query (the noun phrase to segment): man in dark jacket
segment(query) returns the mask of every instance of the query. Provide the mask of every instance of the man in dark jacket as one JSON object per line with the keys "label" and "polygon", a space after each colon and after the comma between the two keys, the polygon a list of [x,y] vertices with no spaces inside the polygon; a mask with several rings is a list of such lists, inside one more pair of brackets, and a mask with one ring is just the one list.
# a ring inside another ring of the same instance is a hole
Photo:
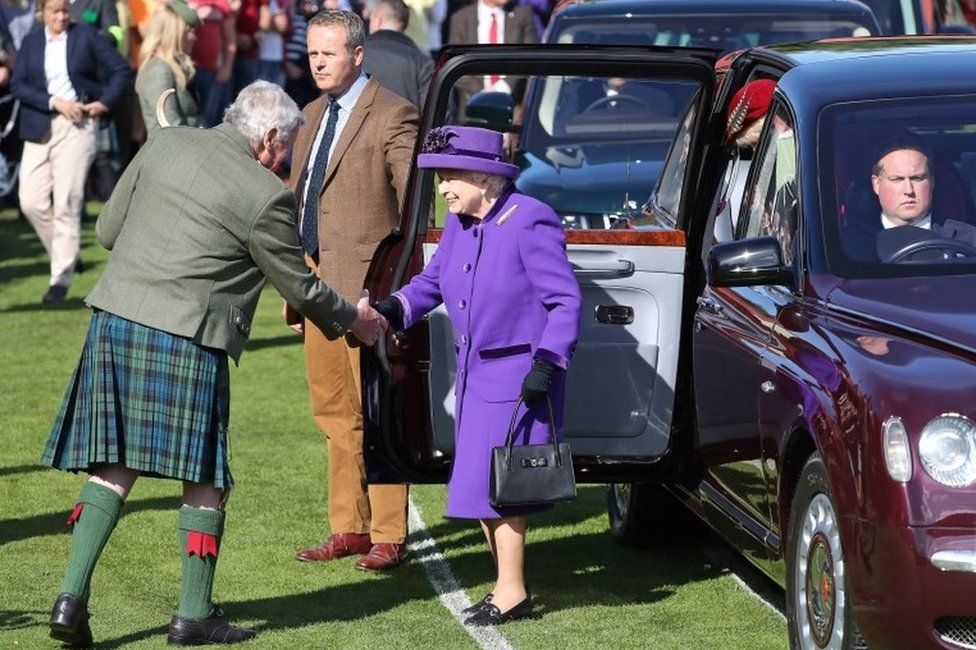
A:
{"label": "man in dark jacket", "polygon": [[409,10],[403,0],[379,0],[371,9],[369,15],[369,35],[365,41],[364,70],[384,87],[406,99],[419,108],[424,104],[432,73],[433,63],[431,57],[423,51],[408,37],[403,34],[409,22]]}

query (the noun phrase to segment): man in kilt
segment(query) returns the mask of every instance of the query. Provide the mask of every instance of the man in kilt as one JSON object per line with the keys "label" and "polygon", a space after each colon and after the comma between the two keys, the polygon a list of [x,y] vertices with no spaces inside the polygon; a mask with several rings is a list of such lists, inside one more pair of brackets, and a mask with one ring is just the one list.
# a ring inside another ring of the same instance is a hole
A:
{"label": "man in kilt", "polygon": [[41,461],[59,469],[91,474],[68,521],[74,530],[67,572],[50,617],[50,635],[72,645],[91,645],[92,637],[88,621],[89,587],[93,569],[118,520],[126,496],[139,475],[183,480],[183,503],[178,515],[178,536],[184,566],[179,610],[169,624],[168,643],[175,645],[240,642],[252,638],[255,632],[230,625],[211,599],[213,578],[224,524],[224,503],[233,483],[226,455],[229,402],[228,356],[239,361],[264,281],[269,279],[286,300],[332,339],[347,332],[372,345],[387,325],[363,297],[355,307],[319,280],[306,263],[294,228],[294,196],[274,173],[288,154],[303,118],[296,104],[276,85],[257,81],[242,91],[219,126],[205,130],[177,127],[159,130],[128,166],[95,226],[100,243],[112,252],[105,272],[86,301],[94,310],[80,361],[71,379]]}

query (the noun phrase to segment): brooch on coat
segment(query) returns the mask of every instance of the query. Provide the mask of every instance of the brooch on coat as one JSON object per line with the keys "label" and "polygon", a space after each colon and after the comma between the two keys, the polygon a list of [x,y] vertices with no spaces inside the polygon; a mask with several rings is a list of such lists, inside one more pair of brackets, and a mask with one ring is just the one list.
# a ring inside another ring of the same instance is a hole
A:
{"label": "brooch on coat", "polygon": [[518,209],[518,204],[513,205],[500,216],[495,223],[496,226],[500,226]]}

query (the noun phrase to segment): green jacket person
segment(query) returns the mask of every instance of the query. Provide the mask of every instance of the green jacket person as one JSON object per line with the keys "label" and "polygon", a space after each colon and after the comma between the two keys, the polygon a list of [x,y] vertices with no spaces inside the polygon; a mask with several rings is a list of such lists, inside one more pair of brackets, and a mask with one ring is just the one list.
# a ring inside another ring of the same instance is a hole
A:
{"label": "green jacket person", "polygon": [[386,322],[370,308],[366,296],[354,307],[318,279],[305,263],[295,230],[293,195],[273,173],[287,154],[303,119],[295,103],[276,85],[258,81],[242,91],[219,127],[206,130],[178,127],[159,130],[128,166],[97,222],[99,242],[112,251],[106,271],[87,300],[94,311],[84,347],[41,460],[57,469],[91,474],[68,521],[74,528],[67,573],[50,618],[51,637],[72,645],[89,645],[92,641],[88,620],[89,586],[93,568],[118,519],[124,500],[139,475],[183,480],[183,504],[177,517],[184,576],[178,611],[169,625],[170,644],[234,643],[254,637],[254,632],[230,625],[211,599],[213,575],[224,524],[223,504],[233,483],[226,454],[229,405],[228,357],[239,360],[262,287],[267,278],[285,299],[332,338],[349,331],[369,345],[380,335]]}

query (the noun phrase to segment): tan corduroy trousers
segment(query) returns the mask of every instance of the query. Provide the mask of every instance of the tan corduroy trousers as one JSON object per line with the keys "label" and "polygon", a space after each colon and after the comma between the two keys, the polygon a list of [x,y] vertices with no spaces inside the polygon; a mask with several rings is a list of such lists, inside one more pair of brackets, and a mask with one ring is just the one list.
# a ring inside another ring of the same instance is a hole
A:
{"label": "tan corduroy trousers", "polygon": [[328,514],[332,533],[369,533],[372,543],[404,543],[407,532],[407,512],[408,486],[404,484],[367,485],[363,454],[363,432],[359,348],[349,346],[343,336],[331,342],[309,321],[305,320],[305,353],[313,416],[317,425],[327,438],[329,459],[328,466]]}
{"label": "tan corduroy trousers", "polygon": [[96,136],[97,120],[86,118],[76,124],[58,113],[52,118],[50,138],[45,143],[25,142],[21,162],[19,182],[19,198],[21,209],[37,233],[50,258],[50,285],[69,287],[80,249],[81,215],[84,197],[84,187],[88,172],[96,154]]}

